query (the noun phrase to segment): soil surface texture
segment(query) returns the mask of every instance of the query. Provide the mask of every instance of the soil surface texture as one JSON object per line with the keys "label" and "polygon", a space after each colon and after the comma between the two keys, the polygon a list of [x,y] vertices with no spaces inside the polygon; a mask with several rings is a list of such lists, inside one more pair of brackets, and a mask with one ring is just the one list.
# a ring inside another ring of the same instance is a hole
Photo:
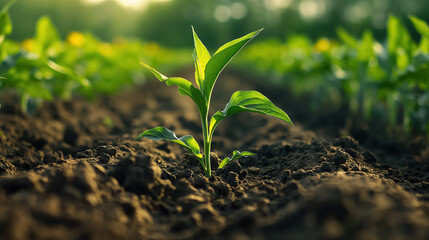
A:
{"label": "soil surface texture", "polygon": [[[188,97],[179,95],[176,87],[169,87],[155,80],[142,87],[128,90],[118,95],[90,102],[77,98],[72,100],[47,103],[33,115],[21,114],[15,96],[1,95],[0,134],[0,239],[91,239],[95,240],[116,239],[238,239],[429,239],[429,149],[426,137],[406,137],[377,125],[360,123],[343,112],[332,112],[329,108],[311,111],[305,99],[297,100],[281,87],[264,85],[238,73],[226,72],[218,80],[212,99],[212,110],[222,110],[233,92],[239,90],[258,90],[287,112],[297,126],[293,127],[277,119],[256,114],[241,113],[223,121],[216,129],[212,147],[212,169],[216,169],[221,159],[231,155],[234,149],[255,152],[255,156],[235,160],[206,178],[195,159],[180,146],[169,142],[148,140],[132,141],[141,131],[158,126],[166,126],[180,136],[191,134],[200,142],[202,138],[198,110]],[[191,79],[193,74],[177,74]]]}

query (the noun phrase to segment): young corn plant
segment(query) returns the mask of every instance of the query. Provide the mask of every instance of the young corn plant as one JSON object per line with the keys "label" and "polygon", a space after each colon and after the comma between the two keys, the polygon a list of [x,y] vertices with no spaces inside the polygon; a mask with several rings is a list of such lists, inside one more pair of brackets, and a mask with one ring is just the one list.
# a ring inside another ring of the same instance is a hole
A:
{"label": "young corn plant", "polygon": [[[139,140],[145,137],[152,140],[166,140],[174,142],[184,147],[190,152],[196,156],[202,166],[207,177],[211,177],[210,151],[213,134],[215,129],[222,120],[234,114],[242,112],[254,112],[272,116],[282,120],[292,125],[293,124],[288,115],[282,110],[274,105],[267,97],[256,91],[237,91],[232,95],[230,100],[222,111],[218,111],[209,119],[209,110],[212,91],[216,81],[220,73],[231,59],[253,38],[260,33],[262,29],[250,33],[240,38],[230,41],[222,46],[211,56],[192,27],[194,43],[193,59],[195,64],[195,76],[197,88],[188,80],[178,77],[167,77],[144,63],[140,64],[146,68],[159,80],[166,83],[169,86],[177,86],[179,94],[189,96],[196,104],[200,114],[202,129],[204,153],[200,153],[200,148],[195,138],[190,135],[186,135],[178,138],[174,132],[162,126],[147,130],[141,133],[135,140]],[[223,167],[229,162],[236,159],[255,154],[245,151],[241,152],[235,149],[231,158],[227,157],[221,162],[219,168]]]}

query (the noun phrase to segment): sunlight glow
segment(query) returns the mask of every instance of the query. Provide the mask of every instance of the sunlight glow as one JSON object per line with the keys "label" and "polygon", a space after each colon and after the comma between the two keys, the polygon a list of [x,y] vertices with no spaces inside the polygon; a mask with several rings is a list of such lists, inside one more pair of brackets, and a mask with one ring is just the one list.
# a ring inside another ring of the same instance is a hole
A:
{"label": "sunlight glow", "polygon": [[118,3],[125,7],[141,7],[147,4],[150,1],[140,0],[116,0]]}
{"label": "sunlight glow", "polygon": [[226,22],[230,19],[231,15],[232,15],[231,10],[228,6],[224,5],[220,5],[215,8],[214,15],[215,19],[220,22]]}
{"label": "sunlight glow", "polygon": [[125,7],[129,7],[132,8],[136,7],[139,8],[144,7],[148,5],[152,2],[168,2],[172,0],[116,0],[117,2]]}
{"label": "sunlight glow", "polygon": [[214,18],[219,22],[226,22],[230,20],[231,18],[236,20],[243,19],[247,14],[247,8],[245,4],[238,2],[237,2],[230,5],[219,5],[215,8],[214,13]]}
{"label": "sunlight glow", "polygon": [[292,2],[292,0],[265,0],[264,3],[265,7],[269,10],[273,10],[272,11],[286,8],[290,6]]}
{"label": "sunlight glow", "polygon": [[238,2],[237,3],[233,3],[231,6],[232,16],[232,18],[237,19],[243,19],[247,14],[247,8],[245,4]]}
{"label": "sunlight glow", "polygon": [[302,17],[306,19],[313,19],[321,16],[325,14],[326,8],[326,2],[323,0],[305,0],[300,2],[299,7],[299,11]]}
{"label": "sunlight glow", "polygon": [[84,2],[84,3],[91,4],[98,4],[102,3],[106,1],[114,1],[125,7],[137,9],[140,9],[146,6],[152,2],[167,2],[172,0],[80,0]]}
{"label": "sunlight glow", "polygon": [[88,4],[98,4],[103,2],[106,0],[84,0],[82,1]]}
{"label": "sunlight glow", "polygon": [[367,18],[371,15],[371,5],[368,3],[370,2],[358,2],[355,4],[350,6],[345,9],[345,16],[346,20],[350,22],[357,23]]}

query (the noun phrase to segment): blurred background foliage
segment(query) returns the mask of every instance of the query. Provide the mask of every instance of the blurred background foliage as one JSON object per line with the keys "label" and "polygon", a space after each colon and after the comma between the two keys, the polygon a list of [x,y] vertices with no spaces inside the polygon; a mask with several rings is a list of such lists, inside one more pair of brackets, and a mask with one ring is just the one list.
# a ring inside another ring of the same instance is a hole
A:
{"label": "blurred background foliage", "polygon": [[[410,14],[428,22],[429,1],[419,0],[270,0],[116,0],[18,0],[14,7],[10,9],[14,30],[10,38],[19,41],[23,40],[33,35],[36,21],[43,15],[49,16],[60,31],[60,35],[65,37],[70,31],[91,32],[103,40],[110,41],[117,36],[134,37],[150,41],[154,41],[169,47],[191,47],[190,34],[190,25],[194,26],[209,48],[213,48],[228,40],[250,31],[265,27],[264,33],[261,37],[277,37],[283,39],[292,34],[305,34],[313,39],[324,36],[330,38],[336,36],[336,27],[340,26],[344,28],[354,36],[359,36],[365,29],[370,29],[376,39],[386,39],[386,22],[390,14],[394,15],[403,20]],[[418,38],[418,34],[412,30],[411,36]],[[408,28],[412,25],[409,21],[404,21]]]}
{"label": "blurred background foliage", "polygon": [[260,28],[264,27],[265,31],[239,55],[233,67],[263,77],[272,83],[287,87],[296,97],[309,96],[308,111],[328,108],[347,113],[350,121],[373,121],[395,127],[401,126],[407,132],[419,133],[426,132],[429,138],[429,20],[429,1],[416,0],[200,0],[5,0],[0,0],[0,91],[13,91],[19,96],[21,108],[26,113],[37,112],[44,100],[69,99],[75,94],[94,99],[99,95],[113,94],[126,87],[144,84],[145,78],[138,59],[168,74],[191,65],[192,36],[190,25],[194,26],[200,37],[211,50],[228,41]]}

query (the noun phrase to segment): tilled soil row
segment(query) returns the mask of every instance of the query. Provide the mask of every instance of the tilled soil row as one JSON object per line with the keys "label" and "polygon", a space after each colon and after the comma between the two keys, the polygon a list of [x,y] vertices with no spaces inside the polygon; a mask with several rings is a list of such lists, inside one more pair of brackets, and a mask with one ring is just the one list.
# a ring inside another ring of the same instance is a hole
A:
{"label": "tilled soil row", "polygon": [[[263,93],[288,112],[297,127],[287,126],[278,120],[255,114],[242,114],[220,123],[213,141],[212,169],[216,169],[222,158],[230,155],[234,149],[253,151],[256,155],[231,162],[208,178],[204,176],[197,160],[173,143],[151,141],[146,139],[137,142],[131,140],[145,129],[161,125],[173,130],[179,135],[191,134],[201,141],[200,126],[197,111],[190,100],[177,94],[175,87],[166,87],[157,82],[151,82],[142,88],[134,89],[113,97],[100,99],[96,104],[77,99],[69,102],[59,101],[45,105],[34,117],[20,113],[12,97],[3,96],[0,117],[0,129],[6,137],[0,137],[0,238],[7,239],[277,239],[427,239],[429,235],[429,175],[428,148],[425,140],[418,138],[406,143],[362,128],[347,131],[360,133],[354,136],[337,134],[347,132],[342,126],[313,126],[314,121],[305,120],[319,115],[309,112],[305,114],[305,103],[293,106],[286,94],[278,95],[279,89],[263,88]],[[234,74],[226,74],[219,82],[213,98],[215,108],[222,109],[232,91],[258,88]],[[377,139],[385,139],[385,143],[378,143]],[[294,113],[300,117],[294,120]]]}

